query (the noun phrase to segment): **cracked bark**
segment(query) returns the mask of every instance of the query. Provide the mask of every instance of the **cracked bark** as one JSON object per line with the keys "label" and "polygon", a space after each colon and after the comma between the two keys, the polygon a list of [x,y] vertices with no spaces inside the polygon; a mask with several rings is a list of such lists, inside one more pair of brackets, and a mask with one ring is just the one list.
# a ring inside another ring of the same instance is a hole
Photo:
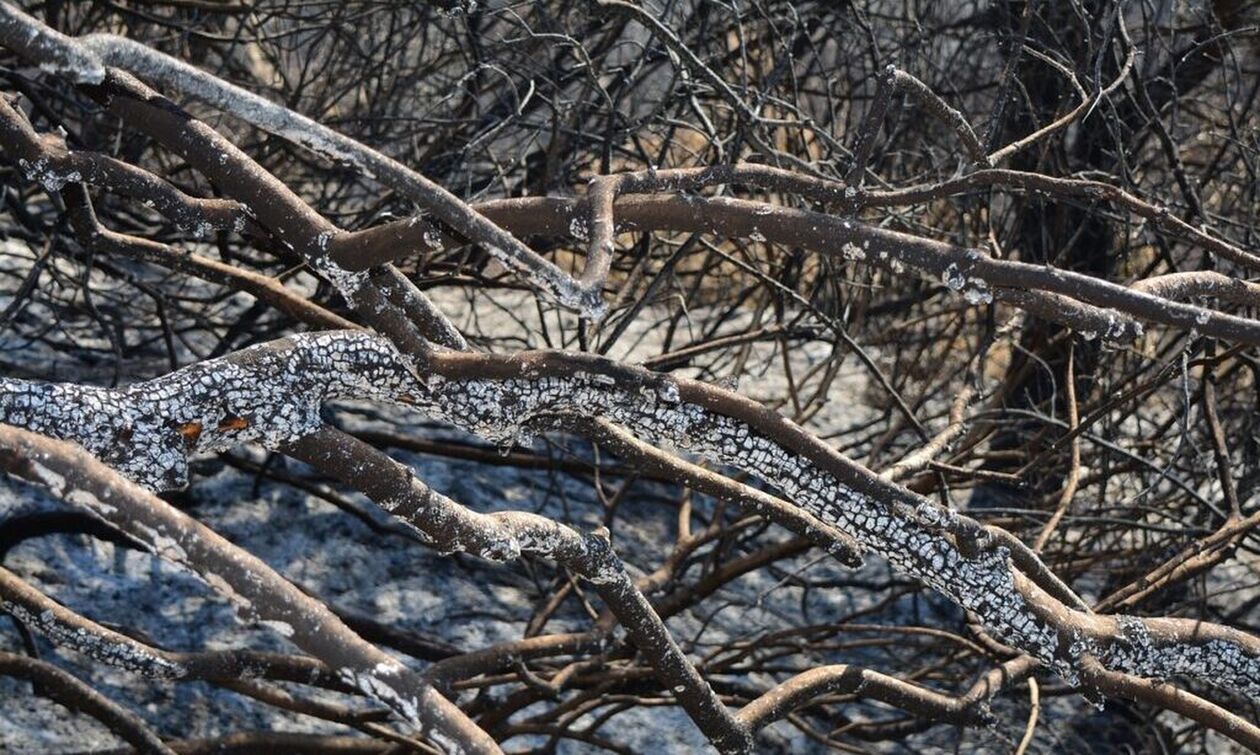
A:
{"label": "cracked bark", "polygon": [[[540,422],[545,429],[556,415],[603,418],[655,443],[664,443],[755,475],[778,488],[789,500],[975,614],[1000,640],[1028,653],[1074,683],[1087,659],[1096,659],[1107,670],[1161,678],[1181,675],[1225,685],[1251,696],[1260,696],[1260,640],[1233,629],[1177,619],[1097,615],[1065,603],[1013,565],[1009,543],[969,518],[948,511],[842,457],[786,419],[738,395],[702,383],[668,378],[596,357],[555,352],[532,352],[505,357],[455,352],[436,354],[425,373],[414,375],[396,349],[378,336],[343,332],[294,337],[250,349],[120,391],[6,381],[0,419],[80,442],[148,485],[161,486],[186,480],[186,453],[250,440],[273,446],[297,440],[318,429],[318,404],[345,395],[404,402],[495,442],[509,440]],[[223,426],[223,412],[254,405],[247,426]],[[206,428],[190,442],[179,428],[191,424]],[[520,541],[494,544],[502,554],[520,551]],[[125,427],[133,440],[121,446],[116,437]]]}

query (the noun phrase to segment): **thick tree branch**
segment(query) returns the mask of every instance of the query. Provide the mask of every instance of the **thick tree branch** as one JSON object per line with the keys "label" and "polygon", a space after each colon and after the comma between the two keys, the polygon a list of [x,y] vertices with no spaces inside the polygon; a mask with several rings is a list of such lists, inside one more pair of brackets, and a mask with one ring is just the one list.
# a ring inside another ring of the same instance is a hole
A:
{"label": "thick tree branch", "polygon": [[425,681],[397,661],[357,637],[322,604],[305,595],[257,559],[142,488],[117,474],[78,447],[5,425],[0,428],[0,463],[7,472],[49,487],[54,494],[99,517],[146,544],[158,557],[194,572],[233,603],[239,613],[255,621],[266,622],[332,668],[346,682],[391,708],[396,714],[434,740],[455,751],[498,753],[497,745]]}
{"label": "thick tree branch", "polygon": [[[587,355],[540,352],[503,357],[454,352],[439,354],[422,377],[414,376],[393,347],[367,334],[331,333],[285,339],[118,392],[8,381],[2,405],[5,421],[81,442],[152,486],[183,480],[187,452],[255,439],[273,447],[317,430],[319,402],[350,394],[416,404],[431,414],[497,442],[531,428],[553,426],[555,416],[602,417],[654,442],[670,444],[755,475],[778,488],[795,503],[976,614],[999,637],[1075,681],[1081,658],[1096,657],[1110,670],[1166,678],[1179,675],[1213,681],[1251,695],[1260,695],[1260,641],[1234,629],[1182,620],[1100,616],[1066,605],[1011,565],[1011,550],[989,530],[883,479],[838,454],[789,421],[736,394],[693,381],[668,378]],[[224,430],[223,410],[248,413],[248,426]],[[277,413],[271,416],[259,410],[261,394]],[[131,433],[131,442],[118,444],[123,427]],[[203,428],[200,434],[180,433],[188,425]],[[97,409],[118,406],[112,417]]]}

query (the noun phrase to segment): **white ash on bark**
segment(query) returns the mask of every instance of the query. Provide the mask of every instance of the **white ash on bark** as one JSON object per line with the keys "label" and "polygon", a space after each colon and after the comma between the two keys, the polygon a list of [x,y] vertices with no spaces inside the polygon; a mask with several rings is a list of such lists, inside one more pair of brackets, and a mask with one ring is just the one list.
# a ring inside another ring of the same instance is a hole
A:
{"label": "white ash on bark", "polygon": [[[159,490],[186,483],[188,453],[225,448],[239,442],[257,442],[273,448],[317,430],[321,404],[336,398],[372,398],[410,404],[493,442],[506,442],[534,429],[555,426],[557,416],[601,417],[656,443],[680,449],[749,473],[777,487],[789,499],[889,561],[900,572],[916,578],[978,616],[997,637],[1044,662],[1074,684],[1084,661],[1093,657],[1110,669],[1161,679],[1182,675],[1231,688],[1260,700],[1260,640],[1219,627],[1191,635],[1167,624],[1176,620],[1096,616],[1065,606],[1043,593],[1028,597],[1006,547],[995,542],[977,523],[917,496],[887,502],[865,494],[816,463],[738,419],[684,400],[672,379],[639,371],[633,380],[577,367],[557,374],[544,374],[524,356],[484,357],[498,369],[493,376],[463,375],[438,365],[421,379],[388,340],[362,332],[340,331],[288,337],[120,390],[0,380],[0,421],[80,443],[142,484]],[[963,532],[976,535],[964,545]],[[610,372],[626,371],[608,362]]]}

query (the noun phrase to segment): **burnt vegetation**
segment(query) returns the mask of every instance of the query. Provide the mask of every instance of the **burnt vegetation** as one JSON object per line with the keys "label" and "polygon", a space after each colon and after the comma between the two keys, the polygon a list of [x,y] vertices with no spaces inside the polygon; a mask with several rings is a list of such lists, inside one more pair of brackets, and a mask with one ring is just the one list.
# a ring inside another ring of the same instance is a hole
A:
{"label": "burnt vegetation", "polygon": [[[94,753],[636,751],[1127,752],[1260,751],[1260,318],[1260,12],[1249,2],[639,2],[635,0],[445,3],[122,0],[0,4],[0,467],[0,745]],[[39,727],[72,720],[77,734],[40,740]]]}

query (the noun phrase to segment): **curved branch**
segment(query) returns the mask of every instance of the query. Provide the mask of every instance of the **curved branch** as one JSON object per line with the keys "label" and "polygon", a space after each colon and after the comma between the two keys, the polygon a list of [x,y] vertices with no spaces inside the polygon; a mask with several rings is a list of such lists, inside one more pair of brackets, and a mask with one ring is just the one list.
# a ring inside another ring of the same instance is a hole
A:
{"label": "curved branch", "polygon": [[138,42],[112,34],[93,34],[75,39],[53,31],[34,18],[5,3],[0,5],[0,43],[34,62],[46,64],[77,82],[96,84],[105,81],[108,67],[117,67],[148,80],[184,92],[242,120],[301,145],[332,160],[348,163],[369,177],[386,184],[468,238],[484,244],[491,253],[567,307],[576,309],[593,318],[598,318],[605,307],[597,292],[588,291],[564,272],[439,185],[389,157],[300,114]]}
{"label": "curved branch", "polygon": [[256,621],[268,622],[298,645],[333,668],[344,681],[392,709],[399,716],[451,750],[467,752],[499,753],[496,743],[420,677],[353,633],[325,606],[301,592],[257,558],[244,551],[134,483],[114,472],[81,448],[10,426],[0,426],[0,464],[7,472],[49,487],[55,495],[101,518],[149,546],[158,557],[196,573],[214,589],[229,598],[240,613]]}
{"label": "curved branch", "polygon": [[1084,665],[1084,676],[1088,683],[1107,695],[1153,704],[1165,709],[1173,711],[1213,729],[1242,744],[1253,751],[1260,751],[1260,727],[1210,701],[1158,681],[1109,671],[1092,659],[1088,659]]}
{"label": "curved branch", "polygon": [[0,147],[9,161],[16,164],[29,180],[36,181],[50,192],[56,192],[68,183],[85,183],[104,187],[148,204],[183,229],[191,231],[196,237],[204,237],[214,230],[242,231],[252,221],[244,206],[231,200],[191,197],[152,173],[105,155],[68,149],[63,139],[49,134],[41,136],[34,131],[21,113],[0,96]]}
{"label": "curved branch", "polygon": [[[879,73],[875,92],[872,103],[859,128],[854,150],[854,159],[847,175],[848,182],[855,187],[861,187],[877,133],[885,117],[890,98],[894,91],[903,91],[915,100],[931,115],[951,129],[959,139],[972,162],[985,166],[991,164],[970,124],[962,113],[950,106],[918,78],[889,64]],[[856,200],[859,193],[851,194],[851,200]]]}
{"label": "curved branch", "polygon": [[[299,698],[275,686],[259,683],[258,677],[318,686],[342,692],[355,691],[324,664],[308,657],[241,649],[194,652],[173,652],[154,647],[106,628],[66,608],[29,585],[7,569],[0,567],[0,608],[57,645],[75,650],[94,660],[153,679],[213,681],[222,687],[259,700],[267,704],[345,724],[386,739],[416,743],[380,725],[365,719],[364,713],[336,703]],[[379,708],[374,712],[387,717],[388,711]]]}
{"label": "curved branch", "polygon": [[426,486],[406,467],[350,435],[327,426],[284,445],[283,451],[357,488],[391,514],[419,531],[443,552],[466,551],[497,561],[512,560],[527,552],[557,561],[592,583],[650,663],[666,688],[671,690],[711,742],[722,752],[748,752],[753,744],[748,733],[735,721],[675,642],[666,627],[613,552],[605,530],[585,537],[568,527],[540,515],[515,511],[484,514],[473,512]]}
{"label": "curved branch", "polygon": [[[1126,43],[1127,49],[1125,57],[1115,78],[1104,87],[1085,98],[1074,108],[1045,126],[1030,133],[991,153],[987,159],[989,164],[996,165],[1016,153],[1052,134],[1065,128],[1079,119],[1087,118],[1097,104],[1114,91],[1128,78],[1136,59],[1137,48],[1128,42],[1123,13],[1117,12],[1115,18],[1121,36]],[[1038,55],[1044,60],[1050,60]]]}
{"label": "curved branch", "polygon": [[149,645],[100,625],[58,603],[31,586],[7,569],[0,567],[0,609],[9,613],[59,646],[64,646],[104,663],[155,679],[200,679],[222,681],[256,677],[318,685],[336,689],[348,689],[325,664],[307,657],[245,650],[186,652],[169,651]]}
{"label": "curved branch", "polygon": [[1008,684],[1019,681],[1034,670],[1036,663],[1026,655],[1004,663],[979,678],[966,693],[958,696],[947,695],[917,684],[910,683],[872,670],[845,665],[822,666],[800,673],[777,685],[743,707],[738,714],[740,720],[754,730],[759,730],[825,694],[842,693],[880,701],[927,719],[962,725],[980,725],[990,716],[982,706]]}
{"label": "curved branch", "polygon": [[[1009,542],[973,521],[881,478],[839,454],[787,419],[737,394],[695,381],[668,378],[593,356],[560,352],[530,352],[505,357],[457,352],[438,353],[418,379],[391,344],[368,334],[342,332],[293,337],[250,349],[120,391],[5,381],[0,406],[4,418],[101,449],[123,468],[143,474],[151,484],[182,477],[190,450],[256,439],[273,445],[306,436],[317,428],[319,402],[350,393],[415,404],[436,417],[500,443],[533,428],[554,426],[556,416],[604,418],[656,443],[666,443],[760,477],[803,508],[887,559],[898,571],[918,579],[975,614],[999,639],[1024,651],[1074,682],[1084,657],[1097,657],[1108,670],[1165,678],[1182,675],[1221,684],[1260,698],[1260,639],[1226,627],[1179,619],[1100,616],[1065,603],[1013,565]],[[250,425],[226,431],[221,422],[224,410],[239,411],[251,406]],[[214,429],[189,437],[178,429],[190,425]],[[125,425],[135,441],[120,443],[117,436]],[[1045,569],[1039,560],[1025,551],[1020,559]],[[119,407],[111,417],[99,407]]]}
{"label": "curved branch", "polygon": [[[1117,340],[1132,340],[1144,331],[1135,318],[1161,323],[1178,329],[1251,344],[1260,343],[1260,322],[1198,306],[1182,303],[1080,273],[1016,261],[991,258],[981,252],[876,227],[823,213],[735,199],[667,196],[630,195],[615,203],[621,231],[668,230],[707,233],[730,238],[758,234],[771,242],[808,249],[839,258],[883,267],[896,274],[908,267],[940,280],[977,304],[994,298],[1090,335]],[[497,200],[477,205],[481,212],[521,234],[568,235],[572,223],[586,220],[582,201],[551,197]],[[343,260],[354,270],[409,255],[405,241],[391,245],[377,244],[367,248],[357,261]],[[406,228],[396,225],[381,227],[380,235],[437,233],[422,221]]]}
{"label": "curved branch", "polygon": [[42,693],[71,710],[82,710],[141,752],[151,755],[175,755],[175,751],[166,745],[139,717],[115,703],[107,697],[67,672],[49,663],[17,654],[0,651],[0,676],[10,676],[26,679],[37,685]]}
{"label": "curved branch", "polygon": [[67,215],[79,241],[84,247],[114,255],[141,260],[250,294],[257,299],[268,303],[297,320],[321,329],[356,329],[355,324],[290,290],[275,278],[193,253],[180,251],[162,243],[110,230],[99,222],[86,191],[82,186],[68,185],[59,192],[67,208]]}

